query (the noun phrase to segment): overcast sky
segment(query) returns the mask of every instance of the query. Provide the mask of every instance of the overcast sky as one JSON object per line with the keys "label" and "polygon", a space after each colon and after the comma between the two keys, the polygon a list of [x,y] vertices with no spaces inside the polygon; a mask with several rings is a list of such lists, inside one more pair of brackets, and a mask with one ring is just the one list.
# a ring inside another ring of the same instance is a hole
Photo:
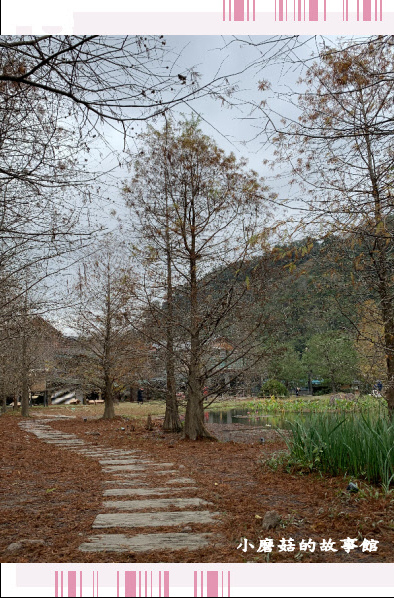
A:
{"label": "overcast sky", "polygon": [[[265,120],[261,112],[253,110],[253,104],[257,105],[264,99],[268,99],[278,112],[293,118],[297,117],[297,110],[275,96],[280,92],[286,93],[303,89],[296,83],[301,73],[298,67],[285,63],[283,56],[271,60],[267,66],[261,56],[262,52],[267,52],[267,47],[257,45],[268,38],[246,38],[239,40],[217,36],[179,36],[166,38],[168,48],[172,53],[178,64],[176,72],[183,72],[192,67],[201,75],[200,84],[206,84],[219,75],[228,75],[230,83],[237,86],[232,100],[236,105],[231,109],[218,100],[207,97],[191,102],[189,106],[183,104],[174,109],[173,116],[180,119],[182,115],[189,116],[195,111],[202,117],[201,127],[205,133],[214,138],[219,146],[228,151],[248,159],[248,165],[265,178],[268,185],[283,198],[287,192],[286,181],[274,180],[272,171],[268,167],[263,165],[263,160],[272,157],[272,147],[265,143],[261,132],[265,125]],[[104,171],[114,167],[111,178],[107,177],[108,187],[102,186],[103,197],[92,207],[92,221],[104,226],[105,230],[111,230],[117,227],[119,217],[132,235],[132,223],[121,196],[120,189],[121,182],[129,176],[126,167],[118,167],[116,153],[112,153],[110,148],[106,147],[103,151],[103,163],[97,163],[93,166]],[[309,58],[316,49],[315,40],[305,38],[305,45],[297,48],[297,56],[293,53],[290,58]],[[106,131],[106,137],[112,147],[121,153],[124,142],[122,134],[116,134],[109,126]],[[274,91],[266,93],[259,91],[258,86],[261,80],[268,80]],[[284,42],[280,41],[268,49],[271,56],[281,50]],[[164,124],[164,117],[161,122],[159,118],[153,125],[160,129]],[[143,130],[146,125],[136,124],[134,128],[136,133]],[[68,277],[75,272],[75,267],[63,275]],[[133,141],[129,139],[131,147],[135,147]],[[263,61],[256,65],[259,58]]]}
{"label": "overcast sky", "polygon": [[[214,138],[220,147],[248,159],[248,165],[271,182],[272,172],[267,166],[263,167],[263,160],[272,156],[272,147],[263,143],[265,137],[261,134],[266,122],[261,112],[254,110],[252,105],[269,98],[279,112],[293,117],[297,116],[296,110],[283,101],[272,100],[274,93],[264,93],[258,90],[259,80],[269,80],[275,93],[301,89],[296,83],[300,75],[299,67],[284,64],[283,59],[272,60],[269,65],[256,65],[256,61],[268,50],[271,56],[282,49],[284,41],[268,47],[255,45],[268,39],[263,37],[244,38],[238,41],[231,37],[211,36],[171,36],[165,38],[169,49],[177,60],[179,72],[184,72],[192,66],[201,76],[199,81],[201,85],[208,83],[218,76],[228,75],[230,83],[237,86],[231,101],[236,105],[230,108],[219,100],[208,97],[180,105],[173,111],[174,117],[189,116],[195,111],[202,119],[201,127],[205,133]],[[105,226],[112,227],[115,222],[109,214],[114,207],[118,214],[124,210],[123,202],[116,187],[128,174],[125,168],[117,168],[114,172],[115,179],[111,183],[111,201],[100,207],[100,217]],[[314,40],[305,39],[306,44],[297,50],[297,54],[303,58],[309,57],[316,48]],[[120,152],[123,145],[123,135],[108,131],[107,139]],[[101,165],[104,170],[116,164],[114,157],[107,153],[107,157]],[[164,121],[157,120],[153,125],[159,128],[164,125]],[[135,124],[135,132],[143,130],[144,125]],[[133,141],[129,140],[132,149]]]}

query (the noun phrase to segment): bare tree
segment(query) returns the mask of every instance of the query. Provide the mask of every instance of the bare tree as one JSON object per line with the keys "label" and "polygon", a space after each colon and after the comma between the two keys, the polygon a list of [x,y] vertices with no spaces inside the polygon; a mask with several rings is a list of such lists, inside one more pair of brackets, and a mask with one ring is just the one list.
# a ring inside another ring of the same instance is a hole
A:
{"label": "bare tree", "polygon": [[[0,385],[4,393],[4,398],[14,396],[14,409],[21,399],[21,412],[24,417],[28,417],[32,385],[36,382],[50,377],[55,369],[56,355],[59,342],[62,335],[38,314],[43,307],[43,303],[29,287],[28,273],[24,272],[24,283],[14,282],[13,294],[19,293],[19,299],[8,302],[3,296],[0,330]],[[10,286],[5,288],[10,292]],[[5,291],[4,286],[0,291]],[[24,289],[20,288],[23,283]]]}
{"label": "bare tree", "polygon": [[[263,326],[263,311],[250,318],[250,309],[234,335],[235,319],[243,319],[245,304],[264,300],[264,294],[252,293],[263,278],[255,273],[259,266],[250,266],[250,260],[256,253],[262,256],[261,243],[266,240],[264,204],[266,188],[255,172],[245,170],[245,161],[237,161],[234,155],[227,155],[208,137],[202,133],[196,121],[192,120],[178,124],[168,123],[162,132],[152,129],[142,139],[141,152],[133,162],[134,177],[123,189],[128,203],[142,223],[147,247],[151,253],[153,262],[161,263],[164,271],[162,283],[167,292],[162,298],[164,307],[154,306],[160,320],[176,334],[177,352],[171,345],[169,351],[178,353],[187,375],[187,403],[184,433],[190,439],[211,437],[204,424],[203,409],[205,384],[230,365],[241,362],[255,351],[259,343],[257,331]],[[231,333],[234,341],[224,364],[222,357],[212,350],[215,341]],[[168,310],[168,266],[169,262],[174,276],[170,295],[172,308]]]}
{"label": "bare tree", "polygon": [[23,294],[40,284],[47,278],[70,262],[70,257],[88,242],[94,229],[88,222],[92,189],[91,184],[97,177],[87,168],[90,134],[82,129],[71,113],[68,101],[60,96],[47,94],[44,90],[11,80],[13,76],[21,75],[28,67],[28,58],[8,50],[6,41],[14,38],[1,38],[0,51],[0,70],[2,77],[0,84],[0,292],[1,311],[6,321],[22,314],[18,306]]}
{"label": "bare tree", "polygon": [[[163,36],[1,36],[0,41],[0,275],[2,284],[40,262],[43,267],[32,286],[62,266],[71,253],[89,242],[94,227],[90,206],[95,197],[103,195],[97,187],[106,173],[100,156],[91,157],[101,144],[108,145],[109,127],[115,127],[123,133],[135,122],[154,118],[182,102],[207,94],[218,95],[228,83],[222,75],[200,87],[194,69],[177,68],[178,55],[169,49]],[[2,294],[9,302],[18,299],[7,292]],[[94,167],[97,157],[100,164],[99,173]]]}
{"label": "bare tree", "polygon": [[114,384],[122,380],[132,365],[132,357],[136,352],[131,342],[129,319],[131,315],[132,303],[135,282],[132,270],[128,264],[127,253],[121,249],[115,239],[106,238],[102,242],[102,247],[80,266],[76,292],[79,300],[78,312],[74,319],[73,325],[78,334],[78,340],[85,354],[81,359],[81,367],[79,373],[83,379],[101,390],[105,405],[104,418],[109,419],[114,417]]}
{"label": "bare tree", "polygon": [[70,106],[94,127],[100,121],[126,124],[130,122],[143,121],[156,117],[172,107],[207,94],[219,95],[230,86],[226,76],[220,73],[206,84],[199,85],[198,75],[193,67],[186,69],[177,66],[178,54],[169,48],[163,36],[103,36],[95,35],[73,36],[48,36],[9,36],[0,38],[0,48],[4,56],[3,68],[0,74],[0,81],[44,91],[48,95],[62,96],[70,101]]}
{"label": "bare tree", "polygon": [[[342,239],[344,253],[353,261],[352,285],[358,285],[364,301],[371,295],[378,306],[383,324],[387,371],[386,397],[390,413],[394,412],[394,302],[392,166],[392,136],[394,79],[387,75],[393,72],[394,56],[390,44],[371,40],[362,44],[343,44],[333,50],[322,51],[320,59],[309,66],[304,79],[305,90],[299,97],[300,118],[298,122],[287,120],[276,137],[279,163],[291,166],[287,174],[295,185],[296,193],[290,197],[294,207],[299,209],[299,226],[308,227],[308,231],[321,235],[335,233]],[[349,314],[349,320],[358,326],[353,314]]]}

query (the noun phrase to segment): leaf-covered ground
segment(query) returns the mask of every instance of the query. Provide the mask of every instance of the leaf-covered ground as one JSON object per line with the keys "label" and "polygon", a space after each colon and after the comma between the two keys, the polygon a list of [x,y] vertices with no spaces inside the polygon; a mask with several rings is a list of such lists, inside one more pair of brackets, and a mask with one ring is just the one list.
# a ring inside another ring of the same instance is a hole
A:
{"label": "leaf-covered ground", "polygon": [[[104,476],[98,462],[46,443],[20,429],[17,416],[5,415],[0,418],[1,469],[0,534],[1,562],[294,562],[393,562],[394,500],[392,495],[380,495],[360,484],[365,492],[354,495],[346,493],[347,480],[340,478],[322,478],[316,475],[291,474],[262,465],[263,461],[286,447],[273,431],[262,446],[258,431],[248,430],[240,431],[241,426],[209,426],[224,442],[187,442],[174,435],[162,433],[158,419],[152,432],[145,430],[142,420],[131,421],[118,418],[110,422],[90,417],[86,423],[82,417],[50,423],[54,428],[72,433],[101,447],[141,449],[154,460],[182,465],[182,475],[194,478],[199,488],[198,496],[213,503],[211,509],[221,513],[216,526],[189,526],[194,531],[214,531],[218,537],[209,549],[192,552],[178,551],[137,554],[129,553],[80,553],[77,547],[92,534],[92,522],[101,510]],[[341,539],[356,538],[359,545],[364,538],[379,540],[378,550],[371,553],[356,549],[347,554],[342,548]],[[331,538],[339,552],[321,552],[318,545],[314,553],[300,551],[297,543],[311,538],[318,543]],[[262,530],[262,519],[269,510],[276,510],[282,518],[282,524],[274,530]],[[260,539],[273,538],[274,548],[270,555],[256,552]],[[293,539],[296,546],[294,552],[280,552],[277,547],[282,538]],[[23,542],[20,550],[11,553],[7,548],[10,544],[32,539],[42,541],[34,544]],[[238,548],[242,538],[246,538],[256,547],[245,552]],[[140,529],[138,533],[151,533],[150,529]],[[152,473],[150,482],[159,479]],[[163,528],[160,532],[174,530]]]}

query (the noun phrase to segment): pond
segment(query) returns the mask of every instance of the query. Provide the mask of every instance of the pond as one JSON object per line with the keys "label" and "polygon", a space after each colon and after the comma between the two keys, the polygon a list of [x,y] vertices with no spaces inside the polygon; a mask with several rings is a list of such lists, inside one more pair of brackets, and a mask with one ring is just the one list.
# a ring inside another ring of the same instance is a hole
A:
{"label": "pond", "polygon": [[306,415],[300,415],[299,413],[275,414],[259,414],[247,409],[234,408],[229,410],[213,410],[205,411],[205,423],[222,424],[242,424],[257,427],[269,428],[290,429],[289,421],[299,420],[305,419]]}

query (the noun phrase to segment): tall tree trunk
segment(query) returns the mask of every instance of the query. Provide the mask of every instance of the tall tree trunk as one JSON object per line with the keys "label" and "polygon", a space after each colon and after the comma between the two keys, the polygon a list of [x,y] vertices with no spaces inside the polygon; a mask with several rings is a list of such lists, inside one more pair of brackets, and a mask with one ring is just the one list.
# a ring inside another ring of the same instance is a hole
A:
{"label": "tall tree trunk", "polygon": [[104,402],[105,406],[104,410],[103,419],[113,419],[115,416],[114,402],[113,391],[113,384],[111,378],[106,371],[104,374],[104,380],[105,384],[104,391]]}
{"label": "tall tree trunk", "polygon": [[112,367],[112,316],[111,293],[111,283],[109,267],[108,266],[107,279],[106,306],[106,323],[103,352],[103,359],[104,389],[104,401],[105,405],[103,419],[113,419],[115,416],[113,387],[113,381],[111,373]]}
{"label": "tall tree trunk", "polygon": [[170,432],[180,432],[182,429],[182,425],[180,420],[176,393],[175,370],[172,335],[167,337],[166,358],[166,373],[167,377],[166,398],[166,408],[163,429]]}
{"label": "tall tree trunk", "polygon": [[311,396],[313,395],[312,375],[310,371],[308,371],[308,390]]}
{"label": "tall tree trunk", "polygon": [[394,419],[394,325],[393,318],[387,315],[387,319],[384,320],[384,326],[385,348],[386,353],[387,375],[387,383],[385,391],[385,396],[390,416]]}
{"label": "tall tree trunk", "polygon": [[374,245],[370,253],[377,279],[377,289],[379,294],[381,305],[381,311],[383,323],[385,344],[387,381],[385,392],[385,396],[390,416],[394,418],[394,309],[391,278],[391,266],[388,260],[388,248],[387,239],[390,238],[389,232],[386,227],[386,223],[382,207],[379,184],[379,180],[375,168],[368,121],[363,103],[365,127],[365,137],[367,152],[369,176],[371,183],[374,206],[374,212],[375,240]]}
{"label": "tall tree trunk", "polygon": [[184,437],[193,440],[197,440],[205,438],[216,440],[205,427],[204,420],[203,394],[200,373],[198,354],[196,350],[198,345],[197,339],[193,339],[191,349],[191,358],[188,376],[187,399],[184,432]]}
{"label": "tall tree trunk", "polygon": [[172,279],[171,248],[169,234],[168,211],[168,206],[166,203],[166,237],[167,271],[167,308],[166,331],[166,376],[167,380],[166,393],[166,408],[163,426],[163,430],[171,432],[180,432],[183,428],[180,420],[176,395],[175,364],[173,329],[173,298]]}
{"label": "tall tree trunk", "polygon": [[378,278],[378,288],[381,304],[381,310],[383,323],[386,360],[386,369],[387,379],[385,392],[385,396],[390,416],[394,418],[394,310],[390,280],[389,269],[386,250],[385,241],[380,239],[378,242],[380,244],[377,270]]}
{"label": "tall tree trunk", "polygon": [[[201,349],[200,342],[198,312],[198,294],[197,271],[197,262],[195,242],[195,236],[192,232],[192,240],[189,263],[190,265],[190,320],[191,331],[190,340],[190,362],[188,376],[187,399],[187,404],[185,418],[184,437],[192,440],[196,440],[206,438],[217,440],[209,433],[204,424],[204,416],[203,397],[202,380],[200,368],[200,353]],[[192,227],[193,232],[195,229],[195,220],[193,220]]]}
{"label": "tall tree trunk", "polygon": [[[29,384],[28,377],[29,371],[27,355],[27,342],[26,329],[24,328],[23,332],[22,341],[22,345],[21,382],[21,413],[22,417],[28,417],[29,413]],[[26,320],[22,325],[26,326]]]}

